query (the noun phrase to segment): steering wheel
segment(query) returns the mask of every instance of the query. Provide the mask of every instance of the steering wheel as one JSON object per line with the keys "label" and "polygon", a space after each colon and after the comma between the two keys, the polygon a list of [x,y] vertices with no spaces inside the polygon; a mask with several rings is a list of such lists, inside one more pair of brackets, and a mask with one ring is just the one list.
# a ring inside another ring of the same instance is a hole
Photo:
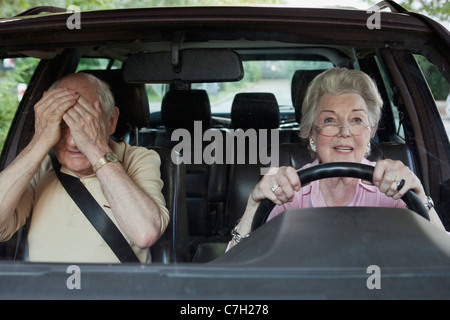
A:
{"label": "steering wheel", "polygon": [[[322,164],[297,171],[299,177],[302,184],[303,185],[319,179],[337,177],[349,177],[358,178],[364,180],[372,181],[373,175],[374,167],[358,163],[342,162],[330,163]],[[263,199],[259,205],[253,219],[251,228],[252,232],[265,223],[275,205],[273,202],[268,199]],[[408,190],[402,198],[408,207],[429,221],[428,211],[417,195],[412,190]]]}

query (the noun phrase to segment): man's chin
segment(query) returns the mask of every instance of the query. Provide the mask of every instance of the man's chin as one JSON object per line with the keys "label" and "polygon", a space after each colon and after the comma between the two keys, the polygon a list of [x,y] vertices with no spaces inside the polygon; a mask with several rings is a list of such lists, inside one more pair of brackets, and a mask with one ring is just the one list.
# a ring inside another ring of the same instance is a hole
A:
{"label": "man's chin", "polygon": [[94,172],[92,166],[88,166],[90,167],[76,168],[69,168],[68,166],[68,169],[74,173],[79,177],[81,178],[82,177],[94,174]]}
{"label": "man's chin", "polygon": [[81,177],[93,174],[94,172],[92,167],[90,163],[86,158],[85,161],[71,161],[64,163],[67,168],[78,176]]}
{"label": "man's chin", "polygon": [[69,170],[78,176],[81,177],[93,174],[93,169],[91,164],[87,157],[83,153],[77,152],[71,152],[67,150],[64,152],[58,152],[55,149],[55,154],[62,165],[63,165]]}

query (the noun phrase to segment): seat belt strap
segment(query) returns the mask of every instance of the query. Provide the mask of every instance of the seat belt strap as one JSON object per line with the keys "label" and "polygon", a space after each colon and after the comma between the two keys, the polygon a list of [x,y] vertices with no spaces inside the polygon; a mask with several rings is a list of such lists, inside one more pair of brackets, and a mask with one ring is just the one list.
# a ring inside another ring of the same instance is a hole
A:
{"label": "seat belt strap", "polygon": [[83,184],[80,179],[64,173],[60,171],[61,166],[52,150],[50,153],[53,167],[58,178],[65,189],[79,208],[112,250],[121,262],[139,262],[139,260],[127,241],[123,235]]}

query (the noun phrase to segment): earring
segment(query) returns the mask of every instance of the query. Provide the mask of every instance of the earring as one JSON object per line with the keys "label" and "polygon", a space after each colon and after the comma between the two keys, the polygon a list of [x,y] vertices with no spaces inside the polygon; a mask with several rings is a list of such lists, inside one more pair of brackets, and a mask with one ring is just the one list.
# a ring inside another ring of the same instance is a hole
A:
{"label": "earring", "polygon": [[369,141],[366,147],[366,151],[365,149],[367,155],[370,153],[371,149],[371,145],[370,141]]}
{"label": "earring", "polygon": [[317,151],[317,146],[316,148],[315,142],[311,137],[309,141],[311,149],[314,153],[315,152]]}

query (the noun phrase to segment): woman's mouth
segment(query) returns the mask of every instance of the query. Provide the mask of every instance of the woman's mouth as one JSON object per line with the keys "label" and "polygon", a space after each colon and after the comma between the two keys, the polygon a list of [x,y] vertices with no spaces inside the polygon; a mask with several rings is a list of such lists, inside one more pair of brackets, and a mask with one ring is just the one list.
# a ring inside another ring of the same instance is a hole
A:
{"label": "woman's mouth", "polygon": [[353,150],[353,148],[349,146],[336,146],[334,147],[333,148],[333,149],[339,152],[346,153],[352,152]]}

